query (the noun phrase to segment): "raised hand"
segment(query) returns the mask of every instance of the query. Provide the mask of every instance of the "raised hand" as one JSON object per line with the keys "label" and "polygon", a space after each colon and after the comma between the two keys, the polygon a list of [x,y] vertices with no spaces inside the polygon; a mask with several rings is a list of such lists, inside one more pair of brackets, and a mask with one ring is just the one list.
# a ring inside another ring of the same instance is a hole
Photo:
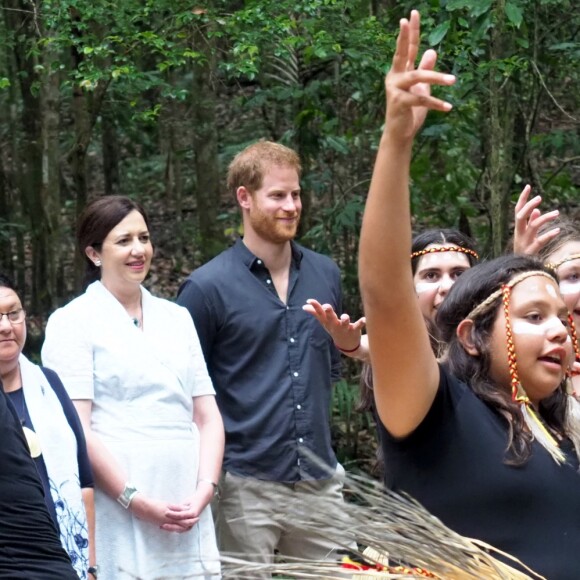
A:
{"label": "raised hand", "polygon": [[363,317],[352,323],[348,314],[342,314],[339,319],[332,305],[328,304],[321,305],[316,299],[308,299],[307,304],[303,306],[303,310],[313,315],[331,336],[335,344],[339,349],[347,354],[354,353],[361,345],[361,341],[362,329],[365,325],[366,321]]}
{"label": "raised hand", "polygon": [[529,200],[529,196],[531,191],[531,186],[526,185],[522,191],[515,206],[515,220],[513,248],[514,253],[535,255],[551,240],[559,234],[560,229],[556,227],[548,230],[538,236],[538,231],[545,225],[556,219],[559,215],[559,211],[555,210],[542,214],[538,207],[543,199],[539,195]]}
{"label": "raised hand", "polygon": [[397,40],[396,50],[391,68],[385,79],[386,95],[387,100],[386,121],[390,135],[397,135],[404,139],[412,138],[423,124],[427,113],[429,109],[447,112],[452,108],[452,104],[431,96],[431,84],[450,85],[455,82],[455,76],[434,71],[437,55],[434,50],[427,50],[422,56],[419,66],[415,69],[415,63],[419,49],[420,35],[420,20],[418,11],[412,10],[409,20],[403,18],[400,22],[400,31]]}

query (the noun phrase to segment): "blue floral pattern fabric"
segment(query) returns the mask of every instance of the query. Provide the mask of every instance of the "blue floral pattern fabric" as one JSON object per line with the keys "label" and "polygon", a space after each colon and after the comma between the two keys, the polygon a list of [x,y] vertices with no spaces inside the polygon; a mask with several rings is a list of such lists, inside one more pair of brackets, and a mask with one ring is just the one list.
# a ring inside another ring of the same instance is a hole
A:
{"label": "blue floral pattern fabric", "polygon": [[[55,508],[60,531],[60,536],[61,542],[71,559],[72,564],[81,580],[87,580],[88,577],[87,570],[89,566],[88,551],[88,533],[86,517],[83,509],[81,512],[73,509],[66,499],[66,491],[65,489],[69,482],[64,482],[58,487],[54,481],[49,479],[50,489],[52,498]],[[80,486],[80,482],[78,481],[72,485]]]}

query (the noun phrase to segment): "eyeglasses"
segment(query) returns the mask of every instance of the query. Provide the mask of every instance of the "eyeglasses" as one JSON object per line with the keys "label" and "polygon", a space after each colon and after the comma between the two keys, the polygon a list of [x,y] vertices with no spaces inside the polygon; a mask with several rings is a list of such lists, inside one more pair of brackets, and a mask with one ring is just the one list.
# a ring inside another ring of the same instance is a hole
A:
{"label": "eyeglasses", "polygon": [[2,321],[4,316],[6,316],[8,320],[11,324],[19,324],[25,321],[26,315],[26,311],[22,308],[16,310],[8,312],[3,312],[5,313],[0,312],[0,324]]}

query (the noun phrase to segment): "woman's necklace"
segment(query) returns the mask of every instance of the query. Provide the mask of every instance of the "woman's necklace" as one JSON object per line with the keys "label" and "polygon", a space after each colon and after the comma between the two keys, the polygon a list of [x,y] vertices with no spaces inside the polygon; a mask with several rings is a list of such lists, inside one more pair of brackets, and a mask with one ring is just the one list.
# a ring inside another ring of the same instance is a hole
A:
{"label": "woman's necklace", "polygon": [[32,458],[38,458],[42,453],[39,436],[34,431],[25,425],[26,421],[26,407],[23,387],[21,387],[21,413],[19,416],[24,435],[26,439],[30,452]]}
{"label": "woman's necklace", "polygon": [[137,316],[133,316],[133,312],[129,312],[129,308],[125,308],[130,317],[132,322],[136,328],[141,329],[143,324],[143,313],[141,301],[140,301],[137,309]]}

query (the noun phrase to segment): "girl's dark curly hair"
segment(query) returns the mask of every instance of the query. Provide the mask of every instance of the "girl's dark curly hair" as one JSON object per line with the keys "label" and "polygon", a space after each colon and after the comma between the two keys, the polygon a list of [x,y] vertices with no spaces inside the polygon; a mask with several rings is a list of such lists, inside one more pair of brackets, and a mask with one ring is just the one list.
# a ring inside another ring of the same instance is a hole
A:
{"label": "girl's dark curly hair", "polygon": [[[554,277],[553,272],[537,259],[527,256],[506,255],[479,265],[463,273],[454,285],[438,310],[436,321],[442,340],[447,344],[444,363],[452,374],[470,387],[475,394],[493,408],[506,420],[508,427],[508,440],[505,464],[522,465],[530,458],[532,436],[525,423],[518,404],[512,401],[509,385],[498,385],[489,377],[491,357],[490,340],[498,314],[502,304],[501,297],[488,309],[474,319],[472,338],[480,355],[472,356],[465,350],[456,333],[458,325],[469,315],[472,310],[517,274],[534,270],[543,271]],[[564,434],[565,430],[567,407],[567,398],[564,380],[554,393],[540,403],[539,412],[543,420],[559,433]]]}

